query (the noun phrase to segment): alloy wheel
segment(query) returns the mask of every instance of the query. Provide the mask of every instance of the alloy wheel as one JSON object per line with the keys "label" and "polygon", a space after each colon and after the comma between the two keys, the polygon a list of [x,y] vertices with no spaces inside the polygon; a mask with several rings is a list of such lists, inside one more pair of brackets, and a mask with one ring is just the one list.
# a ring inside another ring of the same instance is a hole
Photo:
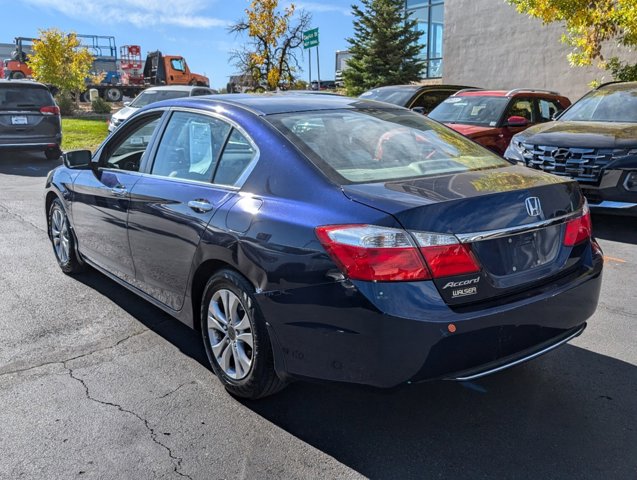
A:
{"label": "alloy wheel", "polygon": [[51,235],[55,252],[60,263],[64,264],[68,262],[70,257],[70,247],[68,223],[65,214],[59,207],[55,207],[51,217]]}
{"label": "alloy wheel", "polygon": [[249,374],[253,361],[254,338],[248,313],[238,296],[230,290],[220,289],[213,294],[208,307],[208,336],[212,352],[218,365],[227,376],[235,380],[241,380]]}

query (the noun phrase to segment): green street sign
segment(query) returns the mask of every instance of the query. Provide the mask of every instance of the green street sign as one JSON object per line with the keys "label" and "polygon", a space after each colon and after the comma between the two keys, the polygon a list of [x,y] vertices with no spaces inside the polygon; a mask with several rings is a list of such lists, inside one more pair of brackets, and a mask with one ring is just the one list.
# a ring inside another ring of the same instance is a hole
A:
{"label": "green street sign", "polygon": [[319,29],[315,28],[304,32],[303,35],[303,45],[305,49],[311,48],[319,45]]}

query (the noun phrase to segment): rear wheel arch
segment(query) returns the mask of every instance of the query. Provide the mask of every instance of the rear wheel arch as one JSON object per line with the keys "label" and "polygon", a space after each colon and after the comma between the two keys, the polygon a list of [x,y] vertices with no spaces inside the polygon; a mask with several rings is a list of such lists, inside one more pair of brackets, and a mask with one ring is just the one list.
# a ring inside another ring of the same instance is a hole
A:
{"label": "rear wheel arch", "polygon": [[197,331],[201,331],[201,320],[200,315],[201,307],[201,303],[206,285],[210,278],[217,272],[221,270],[231,270],[245,279],[247,283],[255,287],[253,282],[234,266],[221,260],[211,259],[204,262],[198,266],[192,278],[191,287],[191,295],[193,318],[193,328]]}

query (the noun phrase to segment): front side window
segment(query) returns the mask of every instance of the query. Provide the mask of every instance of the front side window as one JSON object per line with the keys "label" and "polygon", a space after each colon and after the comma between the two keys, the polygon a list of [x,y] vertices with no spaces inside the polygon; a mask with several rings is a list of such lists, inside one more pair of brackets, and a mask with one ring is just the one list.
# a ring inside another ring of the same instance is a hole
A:
{"label": "front side window", "polygon": [[160,113],[147,118],[136,125],[133,130],[116,137],[113,144],[108,146],[100,166],[107,168],[111,168],[138,172],[140,167],[141,160],[145,152],[160,121],[161,113]]}
{"label": "front side window", "polygon": [[184,72],[185,70],[183,62],[183,59],[171,59],[171,65],[174,70]]}
{"label": "front side window", "polygon": [[595,90],[584,97],[577,102],[566,112],[560,117],[560,121],[589,121],[618,122],[637,123],[637,90],[624,90],[603,89],[599,90]]}
{"label": "front side window", "polygon": [[204,115],[185,112],[175,112],[171,117],[159,145],[151,171],[154,175],[207,182],[212,180],[219,155],[231,128],[228,124],[218,119]]}
{"label": "front side window", "polygon": [[449,97],[454,91],[436,90],[431,91],[427,91],[421,94],[412,104],[410,108],[418,107],[422,107],[424,110],[425,115],[430,112],[443,101]]}
{"label": "front side window", "polygon": [[506,166],[507,162],[460,135],[419,114],[402,110],[387,110],[362,109],[352,110],[319,111],[273,115],[266,118],[290,140],[300,148],[328,177],[341,184],[386,181],[439,175]]}
{"label": "front side window", "polygon": [[469,96],[451,96],[443,102],[430,113],[429,117],[443,123],[455,123],[491,127],[495,127],[498,123],[508,102],[507,97]]}

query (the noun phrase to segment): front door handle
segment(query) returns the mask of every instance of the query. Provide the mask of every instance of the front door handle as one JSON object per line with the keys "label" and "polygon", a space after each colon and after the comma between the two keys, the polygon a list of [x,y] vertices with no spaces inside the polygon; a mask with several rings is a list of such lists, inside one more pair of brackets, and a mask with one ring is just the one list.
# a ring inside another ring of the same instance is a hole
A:
{"label": "front door handle", "polygon": [[111,192],[116,196],[124,196],[128,193],[126,187],[122,185],[116,185],[115,187],[111,188]]}
{"label": "front door handle", "polygon": [[214,206],[204,199],[200,200],[192,200],[188,202],[188,206],[193,210],[198,213],[203,213],[211,211]]}

